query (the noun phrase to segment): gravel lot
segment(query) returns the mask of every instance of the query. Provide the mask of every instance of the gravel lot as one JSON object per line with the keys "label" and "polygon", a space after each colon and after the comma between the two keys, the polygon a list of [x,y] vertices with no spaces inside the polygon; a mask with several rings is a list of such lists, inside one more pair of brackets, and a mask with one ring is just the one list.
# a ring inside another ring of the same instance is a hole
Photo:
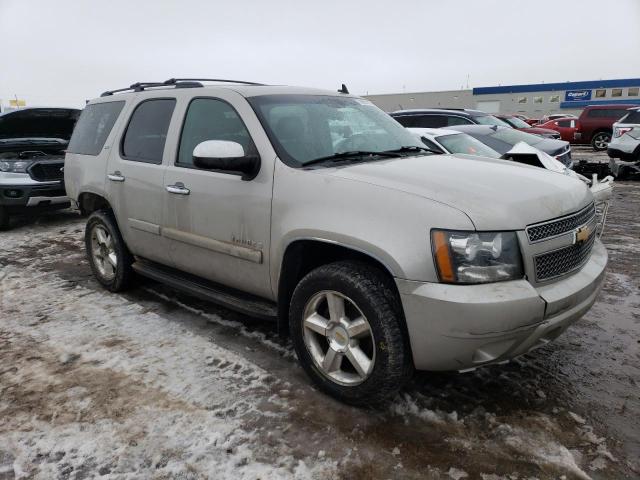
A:
{"label": "gravel lot", "polygon": [[404,391],[384,407],[358,410],[338,403],[314,390],[297,364],[289,344],[278,339],[274,325],[248,318],[178,293],[156,283],[142,280],[125,295],[104,292],[93,279],[83,253],[83,220],[71,211],[19,221],[13,230],[0,234],[0,479],[89,479],[311,478],[544,479],[599,479],[640,478],[640,182],[619,182],[603,239],[611,256],[605,287],[593,309],[556,342],[505,366],[488,367],[469,374],[419,374]]}

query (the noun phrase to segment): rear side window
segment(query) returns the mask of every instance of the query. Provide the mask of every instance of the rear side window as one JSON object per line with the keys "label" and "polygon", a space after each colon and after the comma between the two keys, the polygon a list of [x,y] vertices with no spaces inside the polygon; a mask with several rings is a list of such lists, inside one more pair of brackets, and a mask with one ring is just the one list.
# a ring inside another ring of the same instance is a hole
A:
{"label": "rear side window", "polygon": [[121,146],[121,154],[124,159],[156,164],[161,164],[167,133],[175,105],[175,99],[155,99],[144,101],[137,106],[130,118]]}
{"label": "rear side window", "polygon": [[414,127],[415,122],[413,119],[416,117],[412,116],[394,116],[393,118],[403,126],[407,128]]}
{"label": "rear side window", "polygon": [[640,124],[640,110],[635,110],[630,112],[627,115],[619,120],[622,123],[636,124]]}
{"label": "rear side window", "polygon": [[623,115],[627,113],[627,109],[595,109],[588,111],[588,117],[595,118],[613,118],[617,119],[622,117]]}
{"label": "rear side window", "polygon": [[210,98],[196,98],[190,104],[187,111],[182,131],[177,161],[178,165],[193,166],[193,151],[199,143],[209,140],[224,140],[239,143],[243,148],[246,154],[253,154],[256,150],[248,131],[243,122],[233,107],[224,101]]}
{"label": "rear side window", "polygon": [[555,123],[560,127],[564,127],[566,128],[568,127],[572,127],[572,120],[560,120]]}
{"label": "rear side window", "polygon": [[448,117],[443,115],[416,115],[412,117],[413,121],[413,127],[426,128],[438,128],[443,127],[448,125]]}
{"label": "rear side window", "polygon": [[456,116],[448,116],[447,119],[447,125],[445,126],[467,125],[472,124],[473,122],[465,118]]}
{"label": "rear side window", "polygon": [[71,153],[86,155],[98,155],[102,149],[125,103],[124,101],[116,101],[89,105],[83,110],[77,123],[73,131],[67,151]]}

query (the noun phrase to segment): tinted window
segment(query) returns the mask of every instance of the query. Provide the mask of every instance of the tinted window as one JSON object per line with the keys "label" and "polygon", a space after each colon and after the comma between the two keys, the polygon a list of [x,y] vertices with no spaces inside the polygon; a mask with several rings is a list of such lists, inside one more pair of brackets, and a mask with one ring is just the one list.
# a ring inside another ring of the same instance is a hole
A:
{"label": "tinted window", "polygon": [[588,111],[588,117],[595,118],[613,118],[617,119],[621,117],[627,113],[626,107],[625,109],[594,109]]}
{"label": "tinted window", "polygon": [[636,110],[629,112],[626,116],[620,119],[620,122],[623,123],[640,124],[640,110]]}
{"label": "tinted window", "polygon": [[413,127],[428,128],[438,128],[443,127],[448,125],[448,117],[444,115],[415,115],[412,117],[413,121]]}
{"label": "tinted window", "polygon": [[560,120],[555,123],[560,127],[571,127],[572,120]]}
{"label": "tinted window", "polygon": [[253,153],[255,148],[246,127],[235,110],[227,103],[219,99],[199,98],[193,100],[189,105],[183,126],[178,154],[177,164],[188,166],[193,166],[193,151],[198,144],[207,140],[222,140],[231,141],[241,144],[246,154]]}
{"label": "tinted window", "polygon": [[464,125],[472,124],[473,122],[463,117],[453,116],[448,116],[447,119],[447,126]]}
{"label": "tinted window", "polygon": [[68,152],[86,155],[98,155],[102,149],[125,103],[124,101],[111,102],[94,104],[86,106],[82,112],[74,130],[68,148]]}
{"label": "tinted window", "polygon": [[415,127],[415,116],[394,116],[393,118],[403,126],[408,128],[411,127]]}
{"label": "tinted window", "polygon": [[130,119],[122,144],[122,156],[129,160],[158,164],[162,163],[162,159],[168,128],[175,105],[175,99],[155,99],[142,102],[136,108]]}

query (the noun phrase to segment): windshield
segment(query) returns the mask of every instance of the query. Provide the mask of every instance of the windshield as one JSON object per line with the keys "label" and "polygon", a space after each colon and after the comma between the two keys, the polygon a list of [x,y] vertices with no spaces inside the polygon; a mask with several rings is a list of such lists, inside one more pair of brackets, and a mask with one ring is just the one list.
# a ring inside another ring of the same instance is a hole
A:
{"label": "windshield", "polygon": [[501,140],[506,143],[513,145],[521,141],[526,143],[530,145],[534,145],[544,140],[542,139],[544,138],[524,132],[512,129],[498,129],[495,133],[491,133],[490,136],[497,139]]}
{"label": "windshield", "polygon": [[324,95],[286,95],[251,96],[248,100],[254,109],[281,159],[290,166],[299,167],[319,159],[347,152],[382,152],[401,149],[403,147],[415,147],[424,148],[420,140],[385,113],[368,101],[359,98]]}
{"label": "windshield", "polygon": [[528,128],[532,127],[529,124],[517,117],[510,117],[506,119],[503,120],[508,123],[515,128]]}
{"label": "windshield", "polygon": [[486,125],[493,125],[505,127],[512,128],[510,124],[492,115],[477,115],[479,116],[474,116],[474,120],[479,124]]}
{"label": "windshield", "polygon": [[491,148],[487,146],[475,138],[465,134],[462,133],[458,134],[437,136],[436,139],[440,144],[446,148],[449,153],[454,153],[467,154],[495,158],[500,158],[500,154]]}

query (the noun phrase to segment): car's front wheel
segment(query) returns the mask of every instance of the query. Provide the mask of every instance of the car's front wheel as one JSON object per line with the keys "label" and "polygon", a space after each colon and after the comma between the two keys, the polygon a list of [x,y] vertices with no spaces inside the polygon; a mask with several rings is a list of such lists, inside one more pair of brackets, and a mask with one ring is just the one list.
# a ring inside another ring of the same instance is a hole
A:
{"label": "car's front wheel", "polygon": [[323,391],[345,402],[358,405],[378,403],[398,391],[410,376],[413,370],[408,340],[404,332],[402,312],[397,294],[390,279],[377,269],[366,264],[355,262],[337,262],[316,268],[302,279],[293,293],[290,311],[290,325],[293,341],[299,361],[308,375]]}
{"label": "car's front wheel", "polygon": [[111,212],[100,210],[92,213],[88,218],[85,233],[85,245],[89,262],[96,279],[106,288],[113,292],[124,290],[129,284],[134,274],[131,267],[132,258],[121,235],[116,222]]}
{"label": "car's front wheel", "polygon": [[593,136],[591,141],[592,147],[595,151],[601,151],[606,150],[611,140],[611,133],[607,132],[598,132]]}

